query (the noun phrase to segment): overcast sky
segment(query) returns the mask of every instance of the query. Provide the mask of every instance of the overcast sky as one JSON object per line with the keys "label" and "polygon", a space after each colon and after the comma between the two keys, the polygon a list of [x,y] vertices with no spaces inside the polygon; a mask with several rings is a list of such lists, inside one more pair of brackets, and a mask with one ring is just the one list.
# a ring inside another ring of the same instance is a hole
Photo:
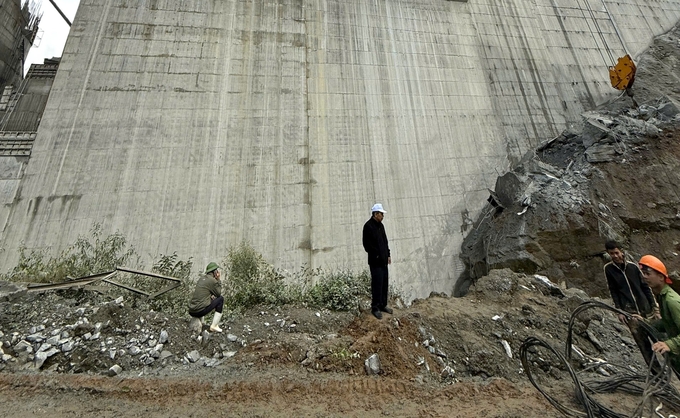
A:
{"label": "overcast sky", "polygon": [[[61,56],[69,31],[69,27],[65,20],[61,17],[49,0],[37,0],[36,3],[41,3],[42,18],[39,27],[38,37],[29,52],[27,59],[25,72],[32,63],[43,63],[44,59]],[[73,22],[80,0],[53,0],[71,22]]]}

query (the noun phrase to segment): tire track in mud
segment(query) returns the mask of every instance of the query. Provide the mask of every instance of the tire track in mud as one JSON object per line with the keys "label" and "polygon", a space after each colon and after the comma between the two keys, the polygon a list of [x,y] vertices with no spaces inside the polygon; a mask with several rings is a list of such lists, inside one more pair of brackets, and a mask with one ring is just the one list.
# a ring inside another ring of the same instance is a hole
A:
{"label": "tire track in mud", "polygon": [[337,379],[312,379],[303,381],[283,379],[274,380],[229,381],[216,383],[194,378],[112,378],[100,376],[70,375],[21,375],[0,373],[0,390],[5,396],[19,398],[58,393],[62,395],[95,394],[99,397],[103,397],[141,402],[180,404],[199,398],[232,403],[245,404],[276,401],[292,405],[297,403],[316,402],[321,398],[326,403],[340,409],[351,408],[374,409],[406,400],[419,405],[433,405],[437,403],[496,398],[506,400],[515,400],[532,403],[545,403],[540,395],[525,387],[520,388],[509,382],[501,379],[495,380],[487,384],[459,383],[443,388],[436,388],[398,380],[364,377]]}

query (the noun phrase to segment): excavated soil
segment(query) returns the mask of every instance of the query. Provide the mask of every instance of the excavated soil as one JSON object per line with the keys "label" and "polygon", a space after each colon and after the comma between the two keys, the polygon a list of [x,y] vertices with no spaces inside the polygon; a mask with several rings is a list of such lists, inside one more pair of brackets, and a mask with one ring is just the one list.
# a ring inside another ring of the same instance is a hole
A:
{"label": "excavated soil", "polygon": [[[117,304],[99,293],[69,290],[51,291],[0,304],[3,350],[16,358],[0,365],[0,400],[5,416],[142,416],[146,417],[187,416],[319,416],[540,417],[560,415],[527,379],[519,357],[519,348],[527,337],[539,337],[561,352],[571,311],[589,298],[579,290],[552,291],[534,277],[505,270],[494,270],[478,281],[465,298],[434,296],[397,310],[379,321],[367,312],[354,314],[289,307],[254,309],[223,324],[225,332],[200,339],[188,329],[188,320]],[[615,365],[607,369],[611,375],[646,368],[629,334],[608,311],[594,311],[579,320],[573,343],[592,358],[602,358]],[[81,339],[77,349],[50,357],[39,369],[4,341],[26,337],[37,324],[45,325],[44,334],[83,322],[100,323],[101,336],[95,340]],[[531,357],[537,369],[531,369],[543,389],[570,407],[579,409],[574,397],[574,386],[565,368],[547,353],[538,351]],[[170,335],[164,348],[174,355],[146,365],[139,356],[120,353],[113,360],[102,344],[127,344],[120,341],[139,341],[142,334],[156,335],[164,330]],[[623,413],[631,413],[641,399],[618,393],[598,396],[600,401]],[[372,353],[380,356],[380,374],[368,376],[364,362]],[[196,349],[204,359],[219,359],[217,363],[187,361],[186,354]],[[106,371],[115,363],[122,366],[122,373],[109,378]],[[583,378],[605,379],[593,371],[583,373]],[[585,367],[586,360],[573,363],[576,370]],[[511,353],[505,352],[503,341],[507,343]],[[229,341],[230,332],[239,340]],[[236,352],[233,356],[222,355],[227,351]]]}

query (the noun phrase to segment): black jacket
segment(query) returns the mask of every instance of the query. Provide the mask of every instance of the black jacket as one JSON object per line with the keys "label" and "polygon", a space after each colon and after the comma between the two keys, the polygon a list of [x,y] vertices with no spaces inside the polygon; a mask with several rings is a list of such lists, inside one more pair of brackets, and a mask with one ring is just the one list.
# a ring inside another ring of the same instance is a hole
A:
{"label": "black jacket", "polygon": [[641,272],[636,264],[626,261],[623,269],[611,261],[604,266],[604,271],[607,282],[615,307],[630,313],[637,313],[644,316],[649,315],[652,311],[656,304],[652,291],[642,278]]}
{"label": "black jacket", "polygon": [[372,217],[365,223],[363,230],[363,235],[362,240],[365,251],[368,253],[368,264],[371,266],[386,266],[388,263],[388,257],[390,257],[390,251],[387,238],[383,224]]}

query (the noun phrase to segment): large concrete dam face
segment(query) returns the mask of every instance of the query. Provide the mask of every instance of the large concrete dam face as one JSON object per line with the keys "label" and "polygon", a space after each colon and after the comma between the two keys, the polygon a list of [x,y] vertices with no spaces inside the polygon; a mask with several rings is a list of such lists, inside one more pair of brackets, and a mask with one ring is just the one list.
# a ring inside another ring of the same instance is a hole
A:
{"label": "large concrete dam face", "polygon": [[76,16],[26,170],[18,188],[3,199],[0,261],[6,270],[16,263],[19,245],[60,251],[99,222],[106,232],[121,231],[142,255],[172,254],[193,258],[199,266],[226,253],[227,248],[246,239],[276,267],[296,271],[300,266],[363,269],[367,265],[360,232],[374,202],[383,202],[388,213],[385,222],[392,252],[391,282],[409,299],[426,296],[433,291],[450,293],[464,266],[457,254],[464,235],[483,207],[497,176],[536,144],[557,135],[584,110],[616,96],[609,84],[607,68],[615,57],[643,52],[654,36],[670,29],[680,17],[680,0],[618,2],[603,0],[472,0],[465,2],[438,0],[181,0],[83,0]]}

